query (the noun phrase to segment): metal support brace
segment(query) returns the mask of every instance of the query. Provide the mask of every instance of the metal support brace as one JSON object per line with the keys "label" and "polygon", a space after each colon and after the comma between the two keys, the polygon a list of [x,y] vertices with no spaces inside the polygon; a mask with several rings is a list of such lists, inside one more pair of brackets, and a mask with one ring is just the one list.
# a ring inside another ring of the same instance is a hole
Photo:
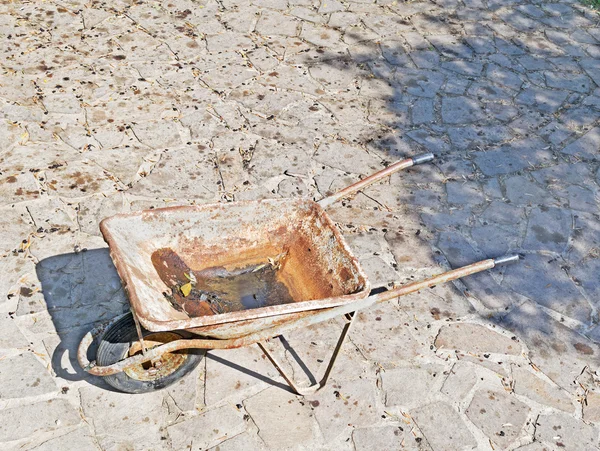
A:
{"label": "metal support brace", "polygon": [[147,353],[147,348],[144,341],[140,323],[133,309],[130,309],[133,317],[137,333],[141,347],[142,353],[145,357]]}
{"label": "metal support brace", "polygon": [[266,347],[262,342],[257,342],[258,345],[273,365],[295,393],[301,396],[308,395],[314,393],[326,385],[328,379],[333,369],[335,363],[345,341],[356,316],[356,312],[352,312],[345,314],[346,323],[343,328],[337,343],[321,381],[307,387],[301,387],[296,384],[291,376],[286,373],[283,367],[271,352]]}

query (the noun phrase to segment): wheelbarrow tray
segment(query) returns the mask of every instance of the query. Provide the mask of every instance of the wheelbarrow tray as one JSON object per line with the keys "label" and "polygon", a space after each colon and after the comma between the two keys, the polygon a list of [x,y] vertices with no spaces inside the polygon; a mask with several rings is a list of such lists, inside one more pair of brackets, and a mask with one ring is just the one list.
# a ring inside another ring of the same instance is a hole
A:
{"label": "wheelbarrow tray", "polygon": [[[300,199],[275,199],[165,208],[112,216],[101,222],[100,229],[109,246],[111,255],[129,298],[133,314],[147,330],[154,332],[184,329],[210,336],[240,336],[303,316],[311,311],[343,305],[367,297],[370,289],[366,276],[336,227],[319,204],[311,200]],[[219,268],[230,272],[249,267],[259,268],[277,264],[277,284],[285,286],[290,298],[287,302],[221,313],[203,311],[196,315],[180,308],[172,302],[172,294],[179,289],[169,284],[164,275],[184,267],[195,274]],[[276,256],[282,256],[282,262],[273,263]]]}

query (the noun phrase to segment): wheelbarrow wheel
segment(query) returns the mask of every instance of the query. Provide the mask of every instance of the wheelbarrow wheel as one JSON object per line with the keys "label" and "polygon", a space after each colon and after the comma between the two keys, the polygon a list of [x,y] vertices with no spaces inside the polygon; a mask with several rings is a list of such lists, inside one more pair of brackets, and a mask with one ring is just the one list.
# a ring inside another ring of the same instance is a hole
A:
{"label": "wheelbarrow wheel", "polygon": [[[160,390],[174,383],[188,374],[198,366],[204,356],[204,350],[187,349],[170,353],[166,353],[157,360],[132,367],[118,373],[104,377],[105,381],[110,385],[120,391],[135,394]],[[127,357],[143,353],[139,340],[133,316],[130,312],[106,330],[100,341],[97,352],[96,361],[97,366],[105,366],[113,364]],[[184,332],[165,332],[153,333],[141,328],[146,347],[149,348],[189,336]]]}

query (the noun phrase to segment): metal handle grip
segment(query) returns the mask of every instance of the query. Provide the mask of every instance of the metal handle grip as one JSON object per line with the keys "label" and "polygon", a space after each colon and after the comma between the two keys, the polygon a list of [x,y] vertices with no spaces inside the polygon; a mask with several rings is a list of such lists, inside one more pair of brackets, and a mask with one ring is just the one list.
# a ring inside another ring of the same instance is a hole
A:
{"label": "metal handle grip", "polygon": [[318,201],[319,204],[324,208],[334,203],[340,199],[356,192],[396,172],[414,165],[420,164],[432,161],[435,156],[431,153],[426,153],[394,163],[386,168],[371,175],[333,194]]}
{"label": "metal handle grip", "polygon": [[494,259],[494,265],[497,266],[515,263],[519,261],[521,257],[517,254],[514,255],[508,255],[504,256]]}
{"label": "metal handle grip", "polygon": [[412,157],[413,163],[415,165],[417,165],[425,163],[430,162],[435,158],[433,153],[423,153],[425,154],[421,154],[414,157]]}

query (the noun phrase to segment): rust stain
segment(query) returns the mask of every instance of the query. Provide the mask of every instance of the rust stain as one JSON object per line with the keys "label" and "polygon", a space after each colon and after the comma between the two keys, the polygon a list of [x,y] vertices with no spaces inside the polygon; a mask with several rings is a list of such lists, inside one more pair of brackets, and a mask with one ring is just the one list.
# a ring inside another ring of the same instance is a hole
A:
{"label": "rust stain", "polygon": [[[188,354],[185,350],[174,353],[162,353],[159,358],[124,369],[125,373],[133,379],[144,381],[151,381],[166,377],[176,371],[188,358]],[[178,334],[170,332],[162,332],[148,335],[144,339],[144,343],[148,349],[183,338]],[[140,341],[134,342],[129,350],[130,357],[142,354],[142,346]]]}
{"label": "rust stain", "polygon": [[[162,293],[177,310],[183,310],[191,317],[219,314],[249,309],[294,302],[286,287],[278,278],[278,269],[269,263],[246,265],[240,264],[241,268],[229,270],[222,266],[211,267],[198,271],[191,269],[172,249],[164,248],[154,252],[151,257],[153,265],[162,281],[169,287],[169,291]],[[182,292],[181,287],[188,284],[192,284],[191,291],[186,295]]]}
{"label": "rust stain", "polygon": [[577,351],[581,354],[588,355],[593,355],[594,353],[593,349],[590,346],[583,343],[575,343],[574,346]]}

